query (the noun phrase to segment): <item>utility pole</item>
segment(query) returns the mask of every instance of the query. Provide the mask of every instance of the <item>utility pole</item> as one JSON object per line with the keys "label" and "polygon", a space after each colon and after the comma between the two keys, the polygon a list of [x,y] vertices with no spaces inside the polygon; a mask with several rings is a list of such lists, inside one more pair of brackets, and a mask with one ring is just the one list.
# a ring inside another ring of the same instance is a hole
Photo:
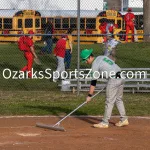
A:
{"label": "utility pole", "polygon": [[121,12],[123,12],[123,8],[124,4],[123,6],[123,0],[121,0]]}
{"label": "utility pole", "polygon": [[144,35],[145,33],[144,40],[146,42],[150,42],[150,14],[149,16],[150,12],[150,0],[143,0],[143,15],[144,19],[143,17],[144,21]]}

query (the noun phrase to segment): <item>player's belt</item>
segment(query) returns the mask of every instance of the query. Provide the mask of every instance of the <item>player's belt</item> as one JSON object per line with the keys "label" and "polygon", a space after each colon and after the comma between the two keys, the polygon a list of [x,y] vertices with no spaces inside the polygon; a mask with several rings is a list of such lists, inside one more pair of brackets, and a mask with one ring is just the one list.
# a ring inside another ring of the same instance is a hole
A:
{"label": "player's belt", "polygon": [[115,78],[121,78],[121,72],[117,72],[115,76]]}
{"label": "player's belt", "polygon": [[24,50],[24,52],[31,52],[28,50]]}
{"label": "player's belt", "polygon": [[113,76],[110,77],[115,78],[118,79],[116,78],[121,78],[121,72],[118,72]]}

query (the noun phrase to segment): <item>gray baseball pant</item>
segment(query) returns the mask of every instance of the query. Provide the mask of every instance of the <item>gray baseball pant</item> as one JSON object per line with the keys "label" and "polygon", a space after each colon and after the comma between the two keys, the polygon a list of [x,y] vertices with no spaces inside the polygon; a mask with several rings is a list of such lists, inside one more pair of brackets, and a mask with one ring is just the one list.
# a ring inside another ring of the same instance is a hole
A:
{"label": "gray baseball pant", "polygon": [[110,119],[114,105],[115,103],[120,114],[120,118],[122,122],[123,121],[127,118],[125,110],[124,104],[122,100],[123,95],[123,91],[124,79],[120,79],[110,78],[108,81],[106,89],[106,96],[105,107],[105,111],[103,119],[102,119],[104,123],[109,124],[109,121],[108,120]]}
{"label": "gray baseball pant", "polygon": [[55,72],[54,73],[54,79],[63,78],[63,74],[61,74],[64,70],[65,72],[65,69],[64,58],[57,56],[57,68]]}

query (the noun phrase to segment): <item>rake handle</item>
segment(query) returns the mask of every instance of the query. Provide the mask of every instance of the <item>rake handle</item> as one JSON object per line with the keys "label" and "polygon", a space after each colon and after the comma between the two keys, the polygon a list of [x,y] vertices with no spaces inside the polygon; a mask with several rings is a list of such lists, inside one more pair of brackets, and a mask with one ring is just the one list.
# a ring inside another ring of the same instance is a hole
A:
{"label": "rake handle", "polygon": [[[75,109],[63,118],[52,127],[54,127],[60,124],[60,122],[61,122],[73,113],[81,107],[87,103],[86,101],[80,105]],[[91,100],[93,98],[100,93],[100,92],[104,90],[104,88],[91,97]]]}
{"label": "rake handle", "polygon": [[61,122],[73,113],[78,109],[83,106],[83,105],[87,103],[86,101],[80,105],[75,109],[63,118],[53,126],[53,127],[60,124],[60,122]]}

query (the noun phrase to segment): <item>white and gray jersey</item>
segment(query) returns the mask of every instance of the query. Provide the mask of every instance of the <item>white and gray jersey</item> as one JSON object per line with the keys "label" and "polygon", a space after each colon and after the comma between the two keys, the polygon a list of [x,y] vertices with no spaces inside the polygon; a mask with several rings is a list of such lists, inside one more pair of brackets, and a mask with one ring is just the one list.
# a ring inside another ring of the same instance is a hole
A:
{"label": "white and gray jersey", "polygon": [[112,77],[116,75],[116,73],[121,71],[121,68],[116,64],[115,63],[115,62],[108,57],[106,56],[99,56],[97,57],[96,57],[92,64],[92,76],[93,80],[97,79],[101,77],[102,78],[106,78],[106,79],[110,77]]}
{"label": "white and gray jersey", "polygon": [[106,33],[109,34],[110,32],[109,33],[109,28],[113,26],[113,24],[111,23],[107,23],[106,28]]}
{"label": "white and gray jersey", "polygon": [[108,42],[105,43],[105,47],[104,54],[105,56],[109,56],[111,53],[113,48],[117,48],[115,47],[120,43],[118,41],[113,38],[110,39],[106,41]]}
{"label": "white and gray jersey", "polygon": [[118,41],[113,38],[112,38],[108,40],[107,41],[105,45],[105,48],[109,51],[116,47],[119,43]]}

